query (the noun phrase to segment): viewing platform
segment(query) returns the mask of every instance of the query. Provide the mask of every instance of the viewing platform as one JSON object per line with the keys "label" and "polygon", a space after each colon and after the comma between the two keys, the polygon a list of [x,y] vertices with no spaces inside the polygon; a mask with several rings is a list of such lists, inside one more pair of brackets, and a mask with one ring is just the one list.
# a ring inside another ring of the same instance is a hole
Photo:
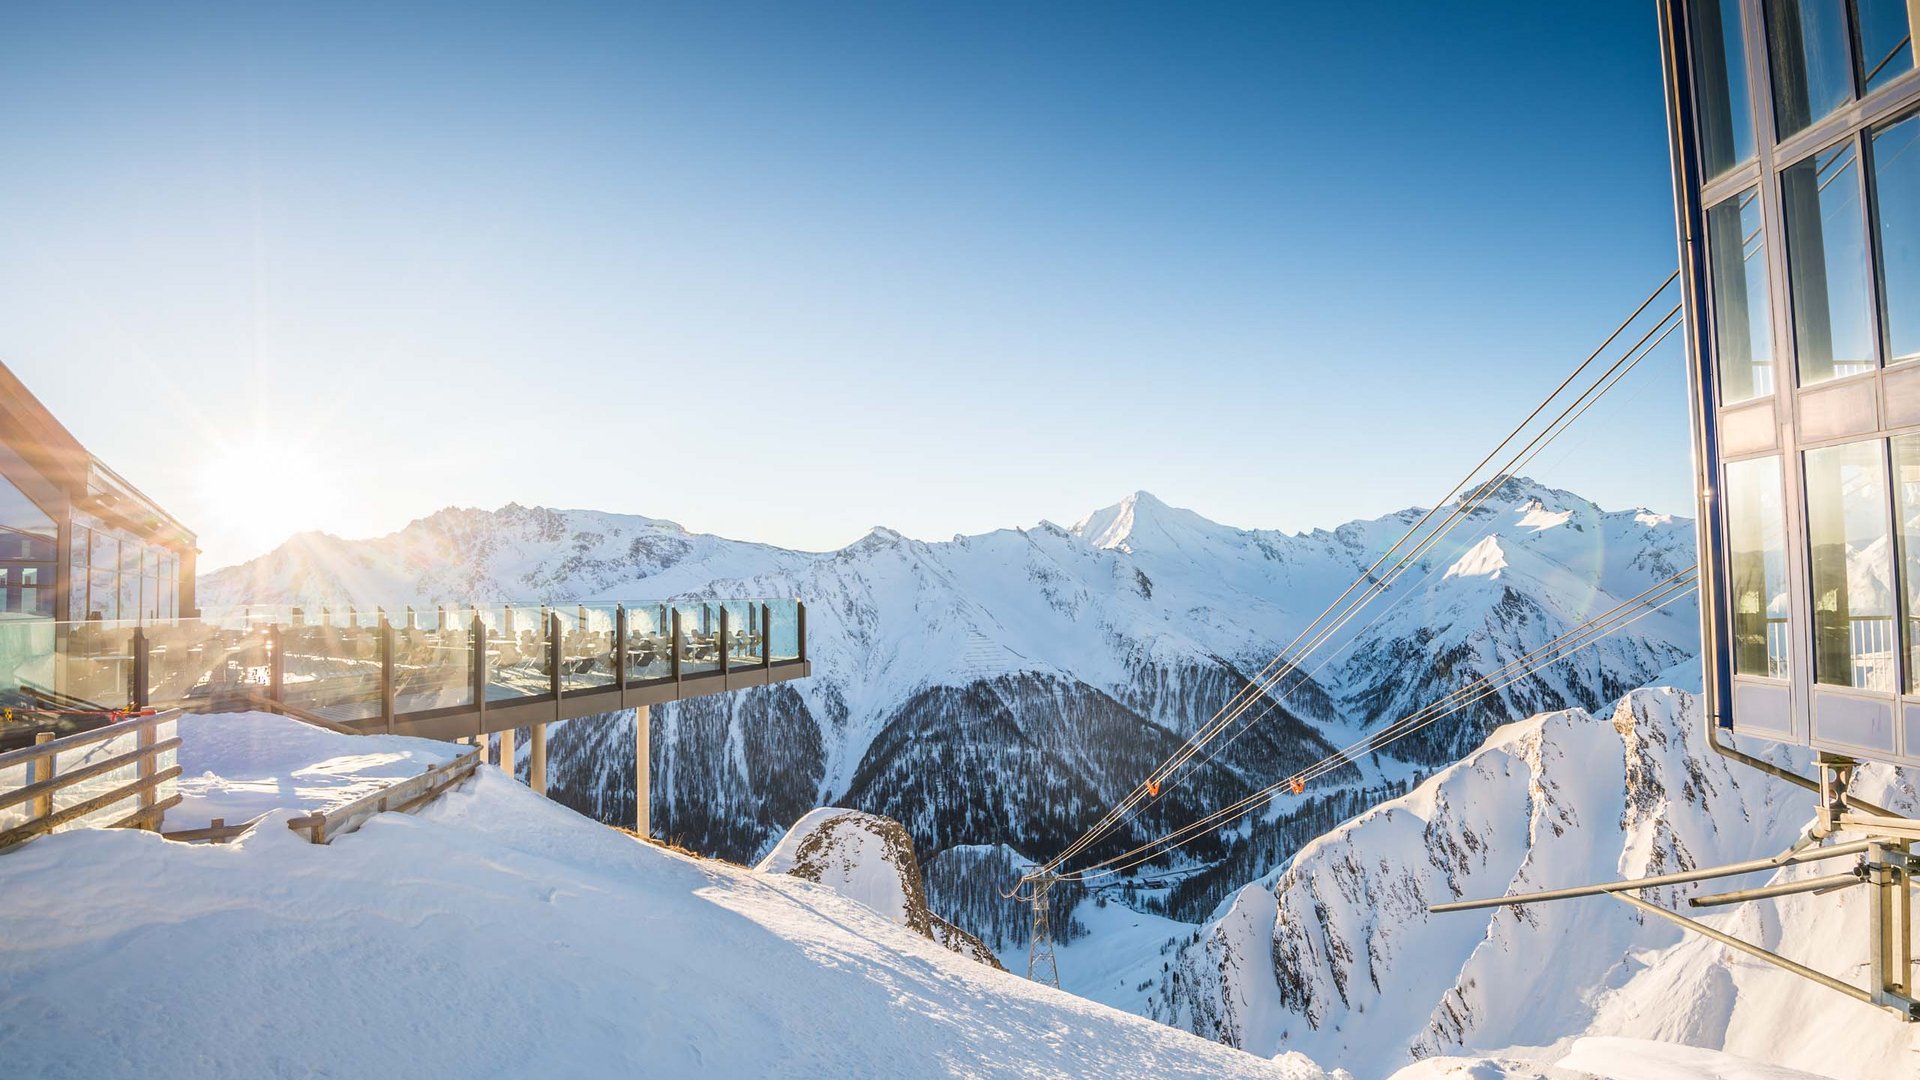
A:
{"label": "viewing platform", "polygon": [[792,680],[808,676],[805,604],[793,599],[750,599],[637,604],[503,605],[362,610],[249,607],[183,619],[63,622],[32,618],[0,618],[0,704],[11,711],[0,724],[0,749],[31,742],[36,731],[72,729],[88,713],[156,707],[208,712],[269,707],[360,733],[402,734],[445,740],[474,738],[552,722]]}

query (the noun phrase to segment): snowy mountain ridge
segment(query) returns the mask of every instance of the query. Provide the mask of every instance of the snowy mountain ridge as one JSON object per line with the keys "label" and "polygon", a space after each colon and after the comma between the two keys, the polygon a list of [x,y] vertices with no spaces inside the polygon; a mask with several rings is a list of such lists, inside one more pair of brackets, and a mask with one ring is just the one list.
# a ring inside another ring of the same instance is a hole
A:
{"label": "snowy mountain ridge", "polygon": [[[1682,690],[1654,689],[1630,693],[1608,713],[1561,710],[1502,727],[1482,748],[1421,784],[1305,845],[1289,865],[1243,887],[1181,944],[1163,973],[1159,955],[1142,955],[1138,970],[1156,980],[1145,1011],[1170,1023],[1265,1055],[1284,1047],[1365,1075],[1385,1075],[1417,1059],[1491,1051],[1554,1061],[1580,1035],[1618,1035],[1685,1043],[1838,1077],[1914,1075],[1920,1068],[1920,1036],[1892,1016],[1738,955],[1604,897],[1474,912],[1428,914],[1428,904],[1641,876],[1775,855],[1804,834],[1815,809],[1808,793],[1718,756],[1705,745],[1696,697]],[[1865,975],[1865,897],[1854,892],[1749,902],[1706,917],[1707,922],[1857,983]],[[1862,796],[1900,809],[1920,806],[1911,778],[1873,766],[1857,782]],[[1647,890],[1645,899],[1672,908],[1692,895],[1763,882],[1757,879]],[[1781,880],[1832,871],[1816,866],[1783,869]],[[1807,763],[1778,748],[1767,755],[1805,772]]]}
{"label": "snowy mountain ridge", "polygon": [[[902,822],[930,870],[947,848],[996,844],[1031,855],[1059,849],[1215,713],[1424,513],[1417,508],[1304,534],[1232,528],[1138,492],[1065,528],[1049,523],[927,543],[879,527],[843,549],[815,554],[695,534],[661,518],[542,508],[440,511],[389,536],[360,542],[307,533],[260,559],[201,578],[202,604],[408,604],[668,599],[779,594],[807,599],[812,679],[653,709],[654,822],[662,835],[739,862],[755,862],[800,815],[821,804],[857,808]],[[1692,562],[1691,523],[1640,509],[1614,512],[1525,478],[1510,478],[1273,698],[1251,732],[1109,843],[1113,851],[1226,802],[1550,640]],[[1325,789],[1378,792],[1466,753],[1508,716],[1609,701],[1695,649],[1695,614],[1681,602],[1485,703],[1472,713],[1396,744],[1395,754],[1328,777]],[[632,820],[631,714],[572,722],[551,734],[554,797],[607,821]],[[1197,919],[1225,892],[1292,853],[1223,836],[1204,838],[1192,853],[1220,867],[1183,902]],[[1267,815],[1268,835],[1308,838],[1334,821],[1295,819],[1305,804],[1284,798]],[[1446,573],[1491,543],[1501,552],[1498,574]]]}

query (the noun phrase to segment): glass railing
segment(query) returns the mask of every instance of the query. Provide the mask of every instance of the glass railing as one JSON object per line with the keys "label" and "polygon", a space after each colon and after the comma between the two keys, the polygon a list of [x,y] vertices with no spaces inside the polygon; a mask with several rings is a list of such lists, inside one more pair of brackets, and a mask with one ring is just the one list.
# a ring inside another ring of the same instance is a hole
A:
{"label": "glass railing", "polygon": [[552,698],[556,685],[566,696],[615,689],[623,666],[629,687],[787,663],[803,658],[804,606],[791,599],[739,599],[620,605],[605,602],[551,607],[529,604],[373,609],[251,606],[202,613],[204,617],[146,622],[58,622],[34,617],[0,618],[0,707],[44,713],[177,706],[205,712],[274,702],[341,722],[381,717],[391,694],[394,716],[472,707],[477,683],[490,703]]}
{"label": "glass railing", "polygon": [[626,672],[629,683],[642,683],[671,677],[673,673],[670,608],[665,604],[626,606],[627,648]]}
{"label": "glass railing", "polygon": [[773,663],[799,660],[803,654],[801,642],[804,630],[804,621],[799,601],[790,599],[770,599],[762,602],[765,609],[763,623],[767,653]]}
{"label": "glass railing", "polygon": [[615,646],[619,606],[612,604],[595,604],[556,609],[555,616],[559,623],[562,682],[564,693],[577,693],[614,686],[617,680]]}
{"label": "glass railing", "polygon": [[470,623],[463,625],[453,613],[424,623],[416,615],[413,626],[393,626],[392,685],[396,715],[439,709],[471,706],[474,702],[474,649]]}
{"label": "glass railing", "polygon": [[549,696],[552,691],[547,610],[535,604],[486,606],[478,609],[478,618],[485,629],[486,690],[488,703]]}
{"label": "glass railing", "polygon": [[710,602],[674,603],[672,613],[678,617],[676,646],[680,659],[680,676],[684,678],[718,671],[720,666],[719,617],[717,605]]}

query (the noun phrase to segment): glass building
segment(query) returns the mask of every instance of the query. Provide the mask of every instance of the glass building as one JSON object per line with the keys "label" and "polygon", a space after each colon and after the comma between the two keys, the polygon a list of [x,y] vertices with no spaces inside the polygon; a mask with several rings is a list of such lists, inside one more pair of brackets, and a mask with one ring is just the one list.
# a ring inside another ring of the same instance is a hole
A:
{"label": "glass building", "polygon": [[1660,3],[1682,274],[1687,291],[1709,707],[1717,723],[1738,733],[1809,746],[1830,755],[1920,764],[1920,78],[1914,74],[1920,0],[1664,0]]}
{"label": "glass building", "polygon": [[193,613],[195,536],[86,450],[4,365],[0,365],[0,620],[30,619],[146,623],[172,619]]}

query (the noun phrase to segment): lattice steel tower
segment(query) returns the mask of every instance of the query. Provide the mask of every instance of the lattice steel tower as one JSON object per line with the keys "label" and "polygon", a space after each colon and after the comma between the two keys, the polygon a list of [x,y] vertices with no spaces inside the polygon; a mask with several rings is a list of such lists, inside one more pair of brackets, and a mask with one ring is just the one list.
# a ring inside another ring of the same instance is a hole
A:
{"label": "lattice steel tower", "polygon": [[1029,945],[1029,979],[1059,988],[1059,979],[1049,916],[1050,890],[1055,879],[1050,874],[1033,879],[1031,900],[1032,910],[1032,926]]}

